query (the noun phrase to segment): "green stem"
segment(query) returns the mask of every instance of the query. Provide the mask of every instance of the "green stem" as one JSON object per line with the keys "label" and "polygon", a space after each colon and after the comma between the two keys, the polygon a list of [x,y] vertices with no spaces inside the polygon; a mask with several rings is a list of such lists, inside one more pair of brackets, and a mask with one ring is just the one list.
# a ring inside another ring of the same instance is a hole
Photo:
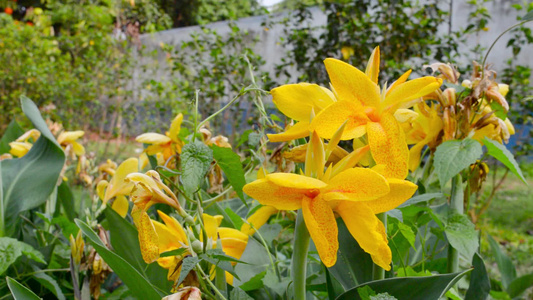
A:
{"label": "green stem", "polygon": [[294,237],[293,254],[291,264],[291,271],[294,289],[294,299],[300,299],[304,300],[306,295],[306,278],[307,256],[310,240],[310,236],[303,218],[303,216],[301,208],[298,212],[296,220]]}
{"label": "green stem", "polygon": [[[459,174],[452,178],[451,194],[450,199],[450,208],[454,211],[460,214],[464,214],[464,195],[463,191],[462,178],[460,174]],[[457,250],[450,245],[448,245],[448,269],[447,267],[449,273],[454,273],[459,271],[459,254]]]}
{"label": "green stem", "polygon": [[[374,263],[373,266],[373,280],[381,280],[385,278],[385,270],[381,267]],[[387,225],[387,216],[386,212],[384,212],[376,215],[378,219],[382,222],[386,229]]]}

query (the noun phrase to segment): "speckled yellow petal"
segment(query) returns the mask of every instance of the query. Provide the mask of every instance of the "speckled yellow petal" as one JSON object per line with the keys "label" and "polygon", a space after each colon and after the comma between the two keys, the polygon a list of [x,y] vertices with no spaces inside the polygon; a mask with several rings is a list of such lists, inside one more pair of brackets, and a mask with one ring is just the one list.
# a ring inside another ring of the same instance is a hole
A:
{"label": "speckled yellow petal", "polygon": [[392,178],[387,179],[390,188],[390,192],[386,195],[374,200],[364,202],[364,204],[371,208],[374,214],[385,212],[393,209],[397,207],[412,197],[412,196],[416,191],[418,187],[417,185],[405,180],[398,179]]}
{"label": "speckled yellow petal", "polygon": [[382,108],[386,108],[390,106],[394,106],[426,95],[434,91],[442,85],[442,79],[430,76],[425,77],[419,78],[412,80],[406,82],[394,88],[386,97],[382,104]]}
{"label": "speckled yellow petal", "polygon": [[380,69],[379,70],[380,64],[380,53],[379,46],[377,46],[373,51],[369,59],[366,69],[365,74],[369,77],[371,81],[377,84],[378,84],[378,77]]}
{"label": "speckled yellow petal", "polygon": [[322,190],[323,198],[327,201],[343,199],[353,201],[368,201],[386,195],[390,191],[387,180],[383,176],[378,173],[366,168],[351,168],[340,173],[331,179],[327,187]]}
{"label": "speckled yellow petal", "polygon": [[364,106],[371,106],[376,108],[380,107],[380,94],[379,87],[364,73],[352,66],[339,60],[331,58],[327,58],[324,62],[331,82],[339,99],[338,100],[350,101],[353,102],[357,101]]}
{"label": "speckled yellow petal", "polygon": [[64,131],[58,136],[57,140],[59,144],[68,143],[70,143],[76,140],[84,135],[84,131]]}
{"label": "speckled yellow petal", "polygon": [[408,78],[412,71],[413,70],[408,70],[397,79],[387,90],[386,95],[388,95],[397,87],[405,82]]}
{"label": "speckled yellow petal", "polygon": [[124,218],[127,214],[129,209],[129,203],[128,201],[124,195],[117,195],[111,206],[113,210],[115,210],[120,216]]}
{"label": "speckled yellow petal", "polygon": [[313,241],[316,247],[321,260],[326,267],[331,267],[336,263],[338,247],[338,230],[336,221],[332,210],[326,202],[321,199],[321,197],[316,197],[313,199],[305,197],[302,203],[302,211],[306,226]]}
{"label": "speckled yellow petal", "polygon": [[303,121],[295,124],[285,131],[285,132],[277,134],[266,134],[270,142],[281,142],[293,140],[309,136],[309,121]]}
{"label": "speckled yellow petal", "polygon": [[129,158],[119,165],[115,172],[115,174],[110,181],[103,200],[105,204],[109,200],[119,194],[127,195],[130,193],[133,187],[133,183],[125,182],[125,177],[131,173],[138,172],[138,158]]}
{"label": "speckled yellow petal", "polygon": [[253,235],[255,232],[257,230],[267,222],[271,215],[275,214],[279,211],[277,209],[271,206],[263,206],[257,210],[247,219],[247,223],[244,223],[241,228],[241,232],[247,235]]}
{"label": "speckled yellow petal", "polygon": [[181,125],[183,120],[183,116],[180,112],[173,120],[170,127],[168,134],[171,140],[176,141],[174,142],[179,141],[178,137],[179,131],[180,133]]}
{"label": "speckled yellow petal", "polygon": [[403,109],[398,109],[394,112],[394,116],[398,122],[402,123],[407,122],[411,122],[415,120],[416,120],[419,115],[418,113],[410,109],[405,109],[401,108]]}
{"label": "speckled yellow petal", "polygon": [[291,84],[283,85],[272,90],[273,101],[276,106],[282,113],[288,117],[298,121],[308,121],[311,114],[311,110],[314,109],[315,113],[331,104],[335,101],[333,95],[330,91],[315,84],[303,83]]}
{"label": "speckled yellow petal", "polygon": [[380,122],[369,122],[367,125],[368,142],[370,147],[370,150],[376,164],[382,164],[387,167],[385,175],[388,179],[390,177],[404,179],[408,173],[408,166],[409,152],[405,138],[405,134],[394,117],[394,116],[386,112],[382,114]]}
{"label": "speckled yellow petal", "polygon": [[302,189],[318,189],[322,188],[326,186],[326,184],[320,180],[313,178],[305,176],[289,173],[273,173],[272,174],[268,174],[265,178],[270,181],[277,185],[282,187]]}
{"label": "speckled yellow petal", "polygon": [[341,201],[335,210],[342,218],[351,234],[357,241],[360,246],[363,250],[371,255],[373,262],[388,271],[392,260],[392,254],[388,244],[385,228],[383,224],[374,214],[371,208],[360,202],[355,202]]}
{"label": "speckled yellow petal", "polygon": [[363,164],[363,160],[369,155],[369,146],[367,145],[356,149],[351,153],[344,157],[338,162],[333,166],[332,170],[331,177],[334,177],[345,170],[355,167],[359,163]]}
{"label": "speckled yellow petal", "polygon": [[170,142],[171,142],[171,140],[168,136],[157,133],[145,133],[136,137],[136,141],[141,143],[150,144],[164,144]]}
{"label": "speckled yellow petal", "polygon": [[170,216],[169,216],[163,212],[158,210],[158,214],[168,228],[171,230],[178,240],[180,242],[187,244],[187,240],[185,232],[181,224],[174,218]]}
{"label": "speckled yellow petal", "polygon": [[362,106],[356,102],[340,101],[331,105],[322,111],[314,118],[309,128],[312,131],[316,131],[320,137],[328,139],[332,138],[343,123],[347,121],[341,139],[344,140],[352,139],[364,135],[365,131],[365,125],[369,120]]}
{"label": "speckled yellow petal", "polygon": [[132,211],[132,217],[136,225],[137,225],[139,241],[142,256],[144,261],[149,264],[155,261],[159,258],[159,251],[158,244],[159,242],[157,233],[153,224],[147,213],[143,210],[135,208]]}
{"label": "speckled yellow petal", "polygon": [[303,196],[307,190],[306,189],[288,188],[277,185],[265,178],[257,180],[244,186],[243,190],[246,194],[255,199],[264,205],[269,205],[281,210],[295,210],[301,208],[301,201]]}

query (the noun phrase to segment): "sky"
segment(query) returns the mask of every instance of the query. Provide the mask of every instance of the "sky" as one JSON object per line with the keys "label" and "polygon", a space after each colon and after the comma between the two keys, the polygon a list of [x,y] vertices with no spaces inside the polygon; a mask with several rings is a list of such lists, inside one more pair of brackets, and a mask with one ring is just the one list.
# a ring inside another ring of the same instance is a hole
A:
{"label": "sky", "polygon": [[280,0],[260,0],[261,4],[264,6],[271,6],[280,2],[282,1]]}

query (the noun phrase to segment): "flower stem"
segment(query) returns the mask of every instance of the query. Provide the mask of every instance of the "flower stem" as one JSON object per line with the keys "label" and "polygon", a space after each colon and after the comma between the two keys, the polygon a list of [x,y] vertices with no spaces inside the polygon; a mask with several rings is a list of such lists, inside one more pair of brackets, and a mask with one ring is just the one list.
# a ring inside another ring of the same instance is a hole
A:
{"label": "flower stem", "polygon": [[[460,174],[459,174],[452,178],[452,183],[450,201],[450,208],[460,214],[464,214],[464,196],[462,182],[462,178]],[[457,250],[450,245],[448,245],[448,269],[447,267],[449,273],[454,273],[459,271],[459,254]]]}
{"label": "flower stem", "polygon": [[[381,267],[374,263],[373,266],[373,280],[381,280],[385,278],[385,270]],[[379,220],[384,224],[385,228],[387,228],[387,216],[386,212],[384,212],[376,215]]]}
{"label": "flower stem", "polygon": [[307,256],[310,240],[310,236],[304,221],[302,210],[300,209],[297,215],[295,228],[293,252],[291,264],[291,271],[294,289],[294,299],[305,299],[306,293],[306,278]]}

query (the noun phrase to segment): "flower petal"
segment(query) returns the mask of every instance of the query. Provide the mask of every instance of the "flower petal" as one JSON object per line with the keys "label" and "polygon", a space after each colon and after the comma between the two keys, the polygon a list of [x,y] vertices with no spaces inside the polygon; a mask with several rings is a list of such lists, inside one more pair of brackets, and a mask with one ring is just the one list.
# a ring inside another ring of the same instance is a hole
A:
{"label": "flower petal", "polygon": [[373,51],[369,59],[365,73],[374,83],[378,84],[378,80],[380,61],[380,50],[378,45]]}
{"label": "flower petal", "polygon": [[392,255],[390,250],[384,225],[374,214],[371,208],[360,202],[355,202],[341,201],[335,210],[342,218],[351,234],[357,241],[360,246],[363,250],[371,255],[373,262],[387,271],[391,269],[390,264],[392,260]]}
{"label": "flower petal", "polygon": [[327,58],[324,62],[331,82],[339,99],[342,100],[353,102],[357,101],[364,106],[371,106],[376,108],[380,107],[380,96],[379,87],[364,73],[352,66],[339,60],[331,58]]}
{"label": "flower petal", "polygon": [[309,121],[302,121],[295,124],[285,131],[285,132],[277,134],[266,134],[270,142],[281,142],[293,140],[309,136]]}
{"label": "flower petal", "polygon": [[389,178],[390,177],[404,179],[408,173],[408,166],[409,152],[405,138],[405,134],[394,117],[394,116],[387,112],[384,112],[379,122],[368,122],[367,127],[368,141],[372,156],[377,164],[382,164],[386,166],[386,170],[385,177]]}
{"label": "flower petal", "polygon": [[404,202],[411,198],[411,197],[416,191],[418,187],[417,185],[405,180],[398,179],[392,178],[387,179],[390,188],[390,192],[386,195],[374,200],[364,202],[364,204],[371,208],[374,214],[385,212],[393,209],[397,207]]}
{"label": "flower petal", "polygon": [[330,267],[334,265],[337,259],[338,243],[338,230],[336,221],[332,210],[326,202],[319,197],[312,198],[305,197],[302,203],[302,211],[306,226],[317,249],[320,258],[326,267]]}
{"label": "flower petal", "polygon": [[365,132],[365,124],[370,120],[365,113],[363,106],[356,102],[340,101],[331,105],[322,111],[313,119],[309,128],[312,131],[316,131],[319,135],[321,137],[328,139],[332,138],[343,123],[348,120],[341,138],[343,140],[347,140],[362,136]]}
{"label": "flower petal", "polygon": [[301,208],[301,201],[306,191],[305,189],[289,188],[277,185],[265,178],[257,180],[244,186],[243,190],[246,194],[255,199],[264,205],[269,205],[281,210],[295,210]]}
{"label": "flower petal", "polygon": [[136,141],[141,143],[148,144],[157,144],[157,145],[166,143],[171,142],[171,138],[168,137],[168,136],[157,133],[145,133],[136,137]]}
{"label": "flower petal", "polygon": [[127,214],[129,209],[129,203],[125,196],[123,195],[117,195],[111,206],[111,208],[117,212],[120,216],[124,218]]}
{"label": "flower petal", "polygon": [[326,188],[322,190],[323,196],[326,201],[336,200],[365,201],[372,200],[389,193],[390,189],[386,179],[378,173],[369,169],[363,168],[352,168],[344,171],[333,177]]}
{"label": "flower petal", "polygon": [[144,210],[135,207],[132,211],[132,217],[136,225],[137,225],[139,242],[142,256],[144,261],[149,264],[155,261],[159,258],[159,249],[158,245],[159,243],[158,236],[152,221]]}
{"label": "flower petal", "polygon": [[158,210],[158,214],[168,228],[170,230],[171,230],[176,237],[178,241],[187,244],[187,240],[185,232],[183,228],[179,222],[174,218],[168,215],[163,212]]}
{"label": "flower petal", "polygon": [[277,213],[278,211],[277,209],[271,206],[263,206],[257,210],[247,219],[247,223],[244,223],[241,228],[240,231],[247,235],[253,235],[259,228],[265,224],[272,215]]}
{"label": "flower petal", "polygon": [[409,150],[409,169],[413,172],[417,169],[420,163],[421,157],[421,152],[424,147],[428,142],[428,140],[427,139],[423,139],[423,140],[419,142],[412,146]]}
{"label": "flower petal", "polygon": [[316,112],[317,112],[335,102],[335,100],[332,92],[316,84],[302,83],[297,84],[291,84],[283,85],[272,90],[273,101],[276,106],[283,114],[292,119],[299,121],[308,121],[310,117],[312,108]]}
{"label": "flower petal", "polygon": [[383,108],[386,108],[390,106],[395,106],[426,95],[434,91],[442,85],[442,79],[430,76],[425,77],[419,78],[411,80],[399,85],[392,90],[386,97],[382,105]]}
{"label": "flower petal", "polygon": [[138,158],[129,158],[119,165],[115,172],[115,174],[110,181],[105,193],[103,201],[105,203],[110,199],[120,194],[124,195],[128,195],[131,191],[133,187],[133,183],[125,182],[124,180],[128,174],[138,172]]}
{"label": "flower petal", "polygon": [[265,176],[266,179],[272,182],[277,185],[284,187],[290,188],[303,189],[307,190],[310,189],[319,189],[325,187],[327,183],[325,183],[320,180],[313,178],[296,174],[288,173],[273,173]]}
{"label": "flower petal", "polygon": [[64,131],[58,136],[57,140],[59,144],[67,143],[71,143],[73,142],[84,135],[84,131]]}
{"label": "flower petal", "polygon": [[386,95],[388,95],[397,87],[407,81],[408,78],[412,71],[411,69],[410,69],[400,76],[387,90]]}
{"label": "flower petal", "polygon": [[159,222],[152,220],[155,229],[158,236],[158,240],[159,252],[161,253],[172,250],[181,248],[184,246],[180,242],[179,237],[167,226]]}
{"label": "flower petal", "polygon": [[248,235],[247,235],[236,229],[222,227],[218,229],[218,233],[220,237],[222,245],[222,248],[227,255],[235,258],[240,259],[246,247],[248,239]]}
{"label": "flower petal", "polygon": [[182,122],[183,120],[183,114],[181,113],[179,113],[173,120],[170,127],[168,134],[169,138],[174,141],[179,141],[178,135],[180,131]]}
{"label": "flower petal", "polygon": [[218,240],[217,239],[217,231],[219,228],[221,218],[217,216],[212,216],[204,213],[203,215],[203,219],[204,225],[208,238],[210,238],[214,241]]}

